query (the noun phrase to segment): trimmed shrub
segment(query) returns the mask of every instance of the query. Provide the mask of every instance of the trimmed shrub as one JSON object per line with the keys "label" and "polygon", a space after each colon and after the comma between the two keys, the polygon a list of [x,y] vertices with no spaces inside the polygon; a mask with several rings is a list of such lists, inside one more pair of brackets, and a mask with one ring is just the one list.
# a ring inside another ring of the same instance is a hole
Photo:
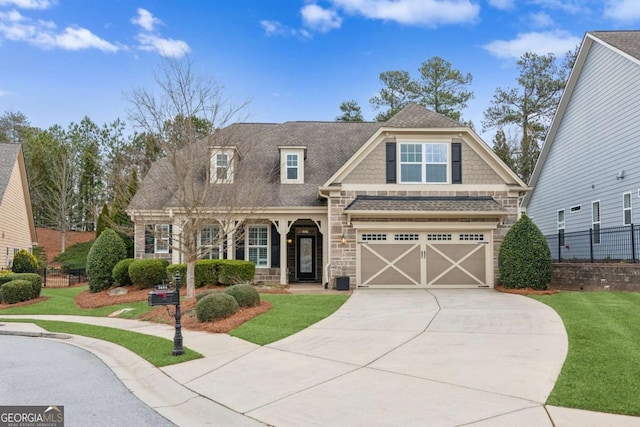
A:
{"label": "trimmed shrub", "polygon": [[5,303],[12,304],[29,300],[32,296],[33,292],[32,283],[26,280],[14,280],[3,284],[0,288],[0,292],[2,295],[2,299]]}
{"label": "trimmed shrub", "polygon": [[201,299],[196,305],[196,317],[199,322],[206,322],[229,317],[238,311],[239,307],[235,299],[230,295],[223,293],[213,293]]}
{"label": "trimmed shrub", "polygon": [[12,265],[12,272],[17,273],[36,273],[38,270],[38,263],[36,257],[26,250],[22,249],[17,252],[14,257]]}
{"label": "trimmed shrub", "polygon": [[79,243],[69,247],[62,253],[53,258],[54,260],[61,263],[65,273],[82,274],[86,273],[87,256],[95,240]]}
{"label": "trimmed shrub", "polygon": [[28,281],[31,285],[32,292],[30,299],[38,298],[40,295],[42,284],[42,279],[39,274],[31,273],[11,273],[7,275],[0,275],[0,286],[6,283],[17,280],[21,280]]}
{"label": "trimmed shrub", "polygon": [[205,290],[197,294],[196,295],[196,300],[199,301],[203,298],[209,295],[216,293],[221,293],[221,291],[217,290]]}
{"label": "trimmed shrub", "polygon": [[260,304],[260,296],[256,289],[252,286],[248,284],[239,284],[228,287],[224,292],[234,297],[238,303],[239,307],[252,307],[256,306]]}
{"label": "trimmed shrub", "polygon": [[166,272],[168,261],[160,259],[141,259],[135,260],[129,265],[128,272],[130,278],[133,285],[138,288],[150,288],[163,282],[167,277]]}
{"label": "trimmed shrub", "polygon": [[126,250],[125,245],[116,232],[107,227],[100,235],[92,246],[87,256],[86,270],[88,277],[88,283],[90,291],[95,293],[109,288],[113,282],[112,271],[116,264],[121,260],[126,258]]}
{"label": "trimmed shrub", "polygon": [[530,288],[543,290],[547,289],[552,277],[552,262],[550,250],[543,234],[528,216],[523,214],[507,233],[501,245],[498,258],[499,278],[500,284],[506,288]]}
{"label": "trimmed shrub", "polygon": [[255,264],[249,261],[237,260],[217,260],[218,264],[218,283],[225,285],[232,285],[252,281],[255,275]]}
{"label": "trimmed shrub", "polygon": [[[211,260],[205,259],[203,260],[197,260],[195,267],[195,286],[200,287],[208,285],[214,285],[218,283],[218,272],[220,260]],[[186,271],[185,273],[185,280],[186,278]]]}
{"label": "trimmed shrub", "polygon": [[186,277],[187,265],[183,263],[179,264],[171,264],[166,267],[168,277],[172,282],[174,281],[176,272],[180,273],[181,286],[186,284]]}
{"label": "trimmed shrub", "polygon": [[131,263],[132,263],[136,260],[133,258],[125,258],[117,263],[114,267],[112,271],[112,277],[116,286],[128,286],[133,284],[129,275],[128,269]]}

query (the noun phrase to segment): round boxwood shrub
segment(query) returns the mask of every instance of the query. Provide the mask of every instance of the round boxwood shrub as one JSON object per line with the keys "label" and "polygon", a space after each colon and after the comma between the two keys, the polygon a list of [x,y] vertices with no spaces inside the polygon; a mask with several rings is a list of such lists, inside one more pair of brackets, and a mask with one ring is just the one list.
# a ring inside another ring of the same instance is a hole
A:
{"label": "round boxwood shrub", "polygon": [[238,303],[239,307],[252,307],[256,306],[260,304],[260,296],[256,289],[252,286],[248,284],[241,284],[228,287],[224,292],[235,298]]}
{"label": "round boxwood shrub", "polygon": [[112,272],[116,264],[121,260],[126,258],[126,248],[124,243],[117,233],[111,229],[107,228],[99,236],[91,247],[87,256],[86,271],[88,278],[88,284],[91,292],[98,292],[109,288],[113,282]]}
{"label": "round boxwood shrub", "polygon": [[133,285],[138,288],[150,288],[161,283],[167,278],[166,273],[166,268],[168,264],[167,260],[155,259],[139,259],[131,263],[128,268],[128,273]]}
{"label": "round boxwood shrub", "polygon": [[209,295],[216,293],[221,293],[221,291],[217,290],[209,289],[211,290],[205,290],[197,294],[196,295],[196,300],[199,301],[203,298]]}
{"label": "round boxwood shrub", "polygon": [[547,288],[552,276],[552,262],[550,250],[543,234],[528,216],[523,214],[507,233],[501,245],[498,258],[500,284],[506,288],[530,288],[543,290]]}
{"label": "round boxwood shrub", "polygon": [[11,304],[26,301],[32,298],[33,292],[32,283],[27,280],[21,280],[19,279],[4,283],[0,289],[0,293],[2,294],[2,300],[4,303]]}
{"label": "round boxwood shrub", "polygon": [[38,263],[36,257],[27,251],[23,249],[15,254],[11,270],[15,273],[37,273],[38,269]]}
{"label": "round boxwood shrub", "polygon": [[235,299],[230,295],[223,293],[213,293],[199,300],[196,305],[196,317],[199,322],[206,322],[229,317],[238,311],[239,307]]}
{"label": "round boxwood shrub", "polygon": [[114,267],[112,271],[112,277],[116,285],[121,286],[128,286],[133,284],[129,275],[128,269],[131,263],[136,260],[133,258],[125,258],[117,263]]}

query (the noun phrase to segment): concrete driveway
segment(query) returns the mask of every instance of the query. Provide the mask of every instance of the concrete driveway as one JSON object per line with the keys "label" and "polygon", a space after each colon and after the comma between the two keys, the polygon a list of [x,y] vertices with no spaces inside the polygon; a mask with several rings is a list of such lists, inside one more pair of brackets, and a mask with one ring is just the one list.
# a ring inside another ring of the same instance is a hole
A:
{"label": "concrete driveway", "polygon": [[240,347],[199,361],[163,368],[165,372],[192,390],[258,421],[277,426],[322,425],[366,426],[401,425],[457,426],[461,425],[484,426],[552,426],[544,404],[560,371],[567,352],[567,337],[561,320],[552,309],[529,298],[483,290],[358,290],[337,313],[301,332],[265,347]]}

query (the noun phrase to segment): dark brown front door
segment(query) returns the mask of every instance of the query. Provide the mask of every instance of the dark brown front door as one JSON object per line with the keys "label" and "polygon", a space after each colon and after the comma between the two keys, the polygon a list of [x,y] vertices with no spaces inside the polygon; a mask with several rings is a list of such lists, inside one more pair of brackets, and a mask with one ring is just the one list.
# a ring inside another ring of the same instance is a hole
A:
{"label": "dark brown front door", "polygon": [[296,264],[297,278],[300,281],[314,281],[316,278],[316,251],[315,236],[297,236]]}

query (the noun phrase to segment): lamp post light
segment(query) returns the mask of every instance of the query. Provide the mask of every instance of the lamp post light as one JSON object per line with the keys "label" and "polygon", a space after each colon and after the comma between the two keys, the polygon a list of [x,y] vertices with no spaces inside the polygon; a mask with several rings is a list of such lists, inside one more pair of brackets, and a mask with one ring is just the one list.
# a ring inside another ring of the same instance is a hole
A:
{"label": "lamp post light", "polygon": [[172,354],[174,356],[178,356],[184,354],[183,343],[183,339],[181,331],[181,321],[180,298],[180,272],[176,270],[175,277],[176,298],[175,324],[174,347]]}

